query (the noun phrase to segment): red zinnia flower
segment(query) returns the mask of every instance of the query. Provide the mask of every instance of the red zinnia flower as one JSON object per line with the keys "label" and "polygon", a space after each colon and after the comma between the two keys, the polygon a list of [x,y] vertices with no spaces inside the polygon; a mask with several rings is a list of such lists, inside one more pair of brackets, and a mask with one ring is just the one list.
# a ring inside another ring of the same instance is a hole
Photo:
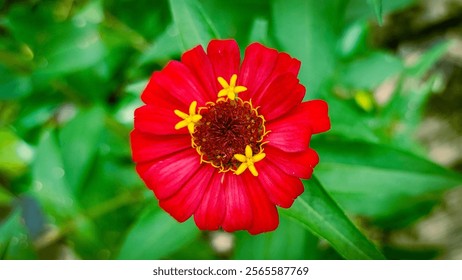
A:
{"label": "red zinnia flower", "polygon": [[160,71],[154,72],[141,97],[145,104],[135,111],[134,131],[130,134],[133,156],[139,175],[158,198],[160,206],[181,223],[194,215],[195,224],[202,230],[216,230],[220,227],[226,231],[247,230],[252,234],[274,230],[278,225],[278,214],[276,205],[287,209],[304,190],[301,178],[309,178],[318,160],[317,153],[308,146],[312,134],[327,131],[330,127],[326,102],[318,100],[301,103],[306,91],[297,78],[300,62],[285,53],[281,53],[254,42],[247,49],[241,66],[239,49],[235,40],[211,40],[206,53],[200,45],[184,53],[180,61],[171,61]]}

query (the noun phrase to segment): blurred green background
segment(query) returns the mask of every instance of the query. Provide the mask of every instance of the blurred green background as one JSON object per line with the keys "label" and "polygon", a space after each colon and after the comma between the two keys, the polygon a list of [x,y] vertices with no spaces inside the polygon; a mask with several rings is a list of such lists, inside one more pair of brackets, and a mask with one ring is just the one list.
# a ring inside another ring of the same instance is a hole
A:
{"label": "blurred green background", "polygon": [[200,232],[191,220],[181,225],[158,208],[156,199],[137,176],[131,158],[128,135],[133,127],[133,110],[141,104],[139,96],[152,72],[161,69],[170,59],[178,59],[183,51],[198,44],[206,45],[211,38],[235,38],[243,51],[249,43],[257,41],[286,52],[303,61],[299,79],[307,88],[306,100],[320,98],[328,101],[332,125],[331,132],[313,139],[312,145],[319,152],[321,161],[315,172],[321,184],[366,236],[372,240],[388,259],[462,258],[462,209],[461,174],[450,170],[461,169],[461,116],[456,114],[462,103],[460,78],[462,74],[461,1],[385,0],[343,0],[321,1],[312,0],[234,1],[202,0],[128,1],[124,0],[52,1],[27,0],[15,1],[0,0],[0,259],[341,259],[345,254],[337,252],[319,234],[314,234],[289,213],[282,212],[280,226],[275,232],[254,236],[244,233]]}

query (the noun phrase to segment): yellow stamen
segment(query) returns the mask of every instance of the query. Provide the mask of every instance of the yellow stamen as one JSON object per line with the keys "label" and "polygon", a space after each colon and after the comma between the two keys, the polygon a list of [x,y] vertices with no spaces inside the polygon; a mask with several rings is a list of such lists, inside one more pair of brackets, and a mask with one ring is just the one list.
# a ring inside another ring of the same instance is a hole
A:
{"label": "yellow stamen", "polygon": [[262,160],[266,155],[265,153],[261,152],[255,155],[253,155],[253,151],[249,145],[247,145],[245,149],[245,155],[240,154],[236,154],[235,153],[234,158],[242,163],[240,165],[235,172],[236,176],[241,174],[248,168],[252,175],[257,176],[258,176],[258,173],[255,167],[254,163],[255,163]]}
{"label": "yellow stamen", "polygon": [[223,88],[223,89],[219,91],[218,96],[219,97],[227,97],[231,100],[235,100],[235,97],[236,99],[238,93],[243,92],[247,90],[247,88],[243,86],[236,86],[237,76],[236,74],[233,74],[230,80],[230,81],[229,85],[228,82],[222,77],[218,77],[218,81]]}
{"label": "yellow stamen", "polygon": [[196,123],[203,117],[199,114],[196,114],[197,101],[193,101],[190,105],[189,110],[189,115],[178,110],[174,110],[174,113],[179,117],[183,119],[183,120],[179,122],[175,125],[175,129],[180,129],[184,127],[187,127],[190,133],[194,133],[194,129],[195,123]]}

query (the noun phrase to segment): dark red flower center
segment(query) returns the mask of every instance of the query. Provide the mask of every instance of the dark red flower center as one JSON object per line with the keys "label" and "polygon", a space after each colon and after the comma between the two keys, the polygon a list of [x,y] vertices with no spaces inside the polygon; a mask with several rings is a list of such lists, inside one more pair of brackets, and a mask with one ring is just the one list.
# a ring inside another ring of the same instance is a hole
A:
{"label": "dark red flower center", "polygon": [[201,160],[209,163],[223,171],[234,170],[242,163],[233,156],[239,154],[245,154],[245,150],[247,145],[252,149],[254,155],[262,152],[262,140],[266,133],[265,126],[265,119],[257,111],[250,102],[236,98],[235,100],[225,99],[219,99],[216,103],[210,102],[199,109],[199,113],[202,117],[195,125],[194,131],[192,134],[192,144],[201,156]]}

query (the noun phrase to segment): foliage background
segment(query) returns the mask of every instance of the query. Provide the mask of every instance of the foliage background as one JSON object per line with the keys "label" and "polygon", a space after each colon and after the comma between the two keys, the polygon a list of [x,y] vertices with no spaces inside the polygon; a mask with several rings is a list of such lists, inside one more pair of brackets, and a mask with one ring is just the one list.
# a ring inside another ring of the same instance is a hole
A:
{"label": "foliage background", "polygon": [[[461,185],[462,176],[430,161],[426,148],[416,140],[415,133],[420,126],[428,97],[444,88],[444,76],[433,67],[453,44],[448,40],[437,40],[410,63],[395,52],[373,45],[372,38],[380,23],[391,19],[385,15],[416,5],[412,0],[370,1],[365,0],[333,1],[297,0],[248,1],[190,0],[133,1],[99,0],[77,1],[0,0],[0,259],[7,259],[325,259],[358,258],[424,259],[442,257],[442,248],[435,246],[404,246],[394,244],[389,237],[394,233],[411,227],[432,213],[448,190]],[[313,139],[313,147],[320,153],[321,161],[315,172],[316,178],[306,182],[307,190],[291,209],[281,211],[281,226],[275,232],[254,236],[241,232],[235,234],[199,232],[191,220],[180,225],[158,208],[157,201],[137,176],[131,158],[128,135],[133,126],[133,109],[141,105],[139,97],[151,73],[163,67],[168,60],[178,59],[183,51],[198,44],[206,45],[211,38],[235,38],[243,51],[249,43],[257,41],[286,52],[302,61],[300,79],[307,88],[306,100],[320,98],[329,102],[332,131]]]}

